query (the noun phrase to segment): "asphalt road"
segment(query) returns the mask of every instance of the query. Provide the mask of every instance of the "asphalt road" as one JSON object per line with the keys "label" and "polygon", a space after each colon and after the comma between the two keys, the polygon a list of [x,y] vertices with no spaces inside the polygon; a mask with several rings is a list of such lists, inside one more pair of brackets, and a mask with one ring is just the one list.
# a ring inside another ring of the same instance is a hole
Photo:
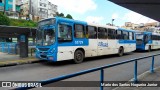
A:
{"label": "asphalt road", "polygon": [[[85,59],[85,60],[83,63],[79,64],[74,64],[70,61],[56,62],[57,63],[49,62],[45,62],[32,64],[18,65],[19,66],[4,67],[0,68],[0,81],[38,81],[56,77],[62,75],[68,74],[92,68],[104,65],[122,61],[130,59],[154,54],[159,53],[160,53],[160,51],[153,51],[149,53],[147,52],[136,52],[127,54],[122,57],[118,57],[117,55],[111,55],[99,57],[89,58]],[[110,69],[105,69],[104,74],[105,72],[105,81],[127,81],[133,78],[134,67],[134,63],[129,63],[127,64],[121,65],[116,67],[108,68]],[[69,79],[67,80],[70,81],[99,81],[100,77],[99,76],[99,71],[95,71],[97,72],[90,73],[85,75],[83,75]],[[138,62],[138,74],[141,74],[146,71],[150,69],[151,63],[151,58],[150,58],[139,61]],[[155,59],[155,67],[156,67],[160,66],[160,61],[158,60],[160,57],[156,56]],[[72,88],[72,90],[83,90],[85,89],[81,87],[79,88]],[[85,87],[86,89],[87,90],[92,90],[93,88],[90,89]],[[45,88],[46,89],[54,90],[53,89],[53,88]],[[98,88],[94,88],[95,90],[100,88],[96,87]],[[65,88],[63,88],[59,89],[62,90]],[[70,88],[67,90],[71,90],[71,88]],[[44,89],[44,88],[40,88],[43,89]],[[64,89],[66,90],[67,88]]]}

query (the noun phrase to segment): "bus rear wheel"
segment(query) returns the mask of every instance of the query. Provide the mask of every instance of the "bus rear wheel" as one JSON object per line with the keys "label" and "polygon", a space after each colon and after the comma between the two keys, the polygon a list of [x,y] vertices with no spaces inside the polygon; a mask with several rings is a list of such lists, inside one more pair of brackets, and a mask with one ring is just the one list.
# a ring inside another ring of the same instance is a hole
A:
{"label": "bus rear wheel", "polygon": [[80,50],[76,50],[76,51],[74,55],[74,63],[78,64],[83,62],[84,57],[84,53]]}
{"label": "bus rear wheel", "polygon": [[118,54],[121,58],[122,55],[123,57],[124,51],[123,47],[120,47],[119,50]]}

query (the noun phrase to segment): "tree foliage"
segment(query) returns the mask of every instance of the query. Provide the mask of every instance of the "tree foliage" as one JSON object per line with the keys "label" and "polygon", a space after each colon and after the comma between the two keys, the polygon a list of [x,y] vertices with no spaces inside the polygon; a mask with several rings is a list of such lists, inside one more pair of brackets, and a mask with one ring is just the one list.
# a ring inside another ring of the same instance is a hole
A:
{"label": "tree foliage", "polygon": [[56,12],[56,16],[61,17],[65,17],[63,13]]}
{"label": "tree foliage", "polygon": [[5,15],[2,14],[4,13],[0,13],[0,25],[10,25],[10,19]]}
{"label": "tree foliage", "polygon": [[11,24],[9,25],[13,26],[26,27],[37,27],[37,23],[30,20],[31,21],[20,19],[11,19]]}
{"label": "tree foliage", "polygon": [[64,13],[60,13],[56,12],[56,16],[66,18],[73,19],[73,17],[69,14],[68,13],[65,17]]}
{"label": "tree foliage", "polygon": [[73,19],[71,15],[69,13],[68,15],[67,13],[66,18]]}

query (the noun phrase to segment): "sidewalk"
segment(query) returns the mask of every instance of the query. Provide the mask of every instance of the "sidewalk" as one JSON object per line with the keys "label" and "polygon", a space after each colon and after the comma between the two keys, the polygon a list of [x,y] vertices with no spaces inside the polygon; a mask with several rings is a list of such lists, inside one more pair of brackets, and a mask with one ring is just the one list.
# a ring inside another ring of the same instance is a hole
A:
{"label": "sidewalk", "polygon": [[[141,81],[155,81],[155,84],[157,80],[158,81],[159,81],[157,84],[160,84],[160,68],[159,66],[158,68],[156,68],[154,73],[151,73],[148,71],[138,76],[138,80]],[[115,88],[114,90],[160,90],[160,87],[117,87],[119,88]]]}
{"label": "sidewalk", "polygon": [[38,62],[40,61],[36,58],[35,58],[34,54],[33,56],[28,55],[30,56],[27,58],[20,58],[19,55],[12,55],[0,52],[0,67],[9,66],[11,66],[20,64],[33,63]]}

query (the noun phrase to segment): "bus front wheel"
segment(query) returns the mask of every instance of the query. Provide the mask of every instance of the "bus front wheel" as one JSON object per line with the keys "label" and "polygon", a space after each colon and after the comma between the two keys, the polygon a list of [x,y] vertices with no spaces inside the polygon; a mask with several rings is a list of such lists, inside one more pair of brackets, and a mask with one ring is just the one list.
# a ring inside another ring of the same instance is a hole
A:
{"label": "bus front wheel", "polygon": [[124,51],[123,47],[120,47],[119,50],[118,54],[119,56],[123,56],[124,52]]}
{"label": "bus front wheel", "polygon": [[76,50],[75,54],[74,55],[74,63],[78,64],[79,63],[83,62],[84,57],[84,53],[80,50]]}

